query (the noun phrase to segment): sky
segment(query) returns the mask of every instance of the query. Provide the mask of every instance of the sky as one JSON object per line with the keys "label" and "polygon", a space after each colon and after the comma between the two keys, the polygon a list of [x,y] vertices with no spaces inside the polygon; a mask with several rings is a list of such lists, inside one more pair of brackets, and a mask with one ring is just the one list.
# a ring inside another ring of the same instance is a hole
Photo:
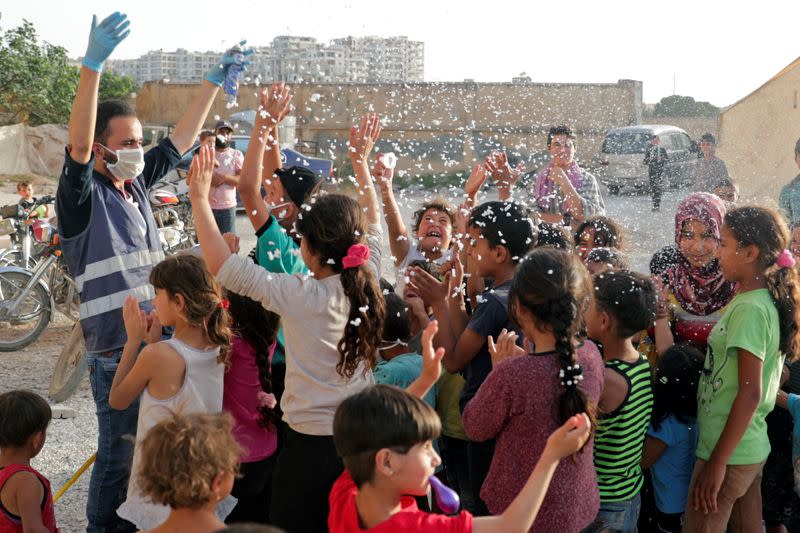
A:
{"label": "sky", "polygon": [[34,24],[41,39],[65,47],[71,57],[83,56],[93,13],[101,19],[116,9],[127,13],[131,21],[131,35],[114,51],[113,59],[133,58],[153,49],[222,50],[243,38],[251,45],[268,45],[276,35],[310,35],[322,42],[350,35],[404,36],[425,42],[425,81],[450,81],[507,82],[524,71],[535,82],[615,83],[619,79],[642,80],[645,103],[654,103],[671,94],[685,95],[723,107],[734,103],[754,90],[800,56],[800,0],[782,0],[736,3],[713,0],[653,2],[638,0],[583,1],[437,0],[353,0],[229,1],[143,0],[117,4],[95,0],[63,1],[25,0],[5,3],[0,9],[0,29],[15,27],[25,18]]}

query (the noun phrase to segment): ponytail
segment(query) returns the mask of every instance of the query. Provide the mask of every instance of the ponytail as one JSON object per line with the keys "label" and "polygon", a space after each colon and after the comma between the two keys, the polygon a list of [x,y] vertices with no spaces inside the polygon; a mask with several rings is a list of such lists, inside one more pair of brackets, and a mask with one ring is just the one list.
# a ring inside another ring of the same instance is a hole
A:
{"label": "ponytail", "polygon": [[365,372],[374,368],[386,313],[383,298],[374,274],[365,263],[356,267],[343,269],[340,278],[346,296],[350,304],[350,310],[343,337],[337,345],[340,358],[336,368],[340,375],[349,379],[353,376],[357,367],[362,360],[366,361]]}
{"label": "ponytail", "polygon": [[230,327],[230,317],[227,311],[223,306],[221,300],[217,306],[206,318],[204,324],[206,334],[213,345],[219,346],[219,354],[217,358],[217,362],[224,365],[228,369],[230,361],[230,355],[231,339],[232,335]]}
{"label": "ponytail", "polygon": [[[258,302],[248,297],[227,291],[233,331],[238,338],[250,345],[254,352],[261,389],[266,394],[272,394],[271,369],[269,358],[269,354],[276,340],[280,325],[280,317],[276,314],[267,310]],[[260,405],[258,409],[260,416],[260,425],[265,428],[276,427],[278,418],[274,408],[266,405]]]}
{"label": "ponytail", "polygon": [[219,348],[218,362],[228,367],[231,337],[230,318],[221,296],[222,290],[216,280],[207,269],[203,260],[195,256],[187,254],[178,254],[167,258],[159,263],[151,270],[149,280],[156,289],[164,290],[173,298],[179,295],[184,299],[184,318],[190,326],[202,328],[211,343]]}
{"label": "ponytail", "polygon": [[[770,209],[759,207],[747,206],[728,211],[725,216],[724,223],[733,234],[738,244],[742,246],[756,246],[759,251],[759,265],[763,268],[767,288],[779,315],[780,337],[780,350],[790,362],[798,358],[800,347],[800,331],[797,326],[800,321],[800,291],[798,287],[798,276],[794,268],[778,258],[788,254],[790,235],[788,228],[782,216]],[[787,259],[791,262],[791,256]]]}
{"label": "ponytail", "polygon": [[337,345],[339,360],[336,366],[337,374],[350,380],[362,360],[366,362],[364,372],[371,370],[375,364],[385,316],[385,307],[376,276],[366,263],[369,256],[369,251],[363,240],[367,232],[366,218],[358,204],[353,198],[339,194],[329,194],[318,197],[311,208],[298,217],[297,228],[310,252],[315,255],[334,272],[340,275],[340,280],[350,308],[343,336]]}
{"label": "ponytail", "polygon": [[799,354],[800,346],[800,330],[797,326],[800,322],[800,291],[798,287],[798,276],[795,268],[781,267],[776,266],[766,271],[766,285],[778,312],[780,329],[780,350],[786,357],[788,361],[792,362],[796,360]]}

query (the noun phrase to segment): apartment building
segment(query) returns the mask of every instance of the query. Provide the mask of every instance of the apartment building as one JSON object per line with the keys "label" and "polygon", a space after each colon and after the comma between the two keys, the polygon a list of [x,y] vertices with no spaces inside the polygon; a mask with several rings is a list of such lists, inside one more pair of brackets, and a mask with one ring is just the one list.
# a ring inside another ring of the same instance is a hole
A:
{"label": "apartment building", "polygon": [[[246,75],[252,79],[260,78],[265,81],[278,79],[293,83],[304,81],[318,83],[347,82],[367,83],[390,82],[409,82],[424,81],[424,44],[401,36],[388,38],[372,37],[336,39],[328,44],[319,43],[314,37],[294,36],[279,36],[273,39],[271,45],[253,48],[254,53],[248,58],[251,62]],[[155,50],[135,59],[109,60],[107,68],[120,75],[128,75],[140,84],[149,81],[168,81],[178,83],[199,82],[220,58],[220,52],[192,52],[182,49],[169,52]]]}

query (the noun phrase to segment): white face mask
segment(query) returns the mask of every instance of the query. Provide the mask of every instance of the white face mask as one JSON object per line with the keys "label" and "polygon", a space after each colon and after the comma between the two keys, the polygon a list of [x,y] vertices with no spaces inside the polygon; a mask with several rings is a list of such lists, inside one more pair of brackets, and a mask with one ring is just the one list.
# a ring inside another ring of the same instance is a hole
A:
{"label": "white face mask", "polygon": [[292,202],[283,202],[276,204],[268,204],[271,214],[275,216],[278,221],[284,220],[288,215],[288,210],[286,209]]}
{"label": "white face mask", "polygon": [[144,152],[143,148],[126,149],[122,149],[114,151],[106,148],[109,152],[113,152],[117,158],[117,163],[106,163],[107,169],[119,181],[133,180],[143,172],[145,167]]}

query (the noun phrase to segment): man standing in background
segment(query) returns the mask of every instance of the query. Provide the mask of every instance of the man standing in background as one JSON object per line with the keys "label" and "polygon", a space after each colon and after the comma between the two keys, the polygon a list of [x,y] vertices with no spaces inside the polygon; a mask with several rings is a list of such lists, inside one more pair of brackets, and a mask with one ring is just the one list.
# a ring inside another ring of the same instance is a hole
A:
{"label": "man standing in background", "polygon": [[698,162],[693,181],[693,191],[698,192],[706,192],[711,193],[715,184],[721,180],[730,178],[727,168],[724,162],[715,155],[716,143],[715,138],[711,133],[707,133],[701,136],[700,147],[703,156]]}
{"label": "man standing in background", "polygon": [[652,197],[653,211],[659,211],[663,187],[664,170],[667,162],[668,156],[666,150],[660,146],[660,139],[657,135],[653,135],[651,139],[651,145],[647,147],[643,163],[648,166],[651,192]]}
{"label": "man standing in background", "polygon": [[212,184],[209,200],[214,218],[221,233],[235,233],[235,220],[237,203],[236,190],[244,159],[242,152],[230,147],[233,130],[231,123],[225,120],[219,120],[215,127],[215,155],[217,166],[212,176]]}

